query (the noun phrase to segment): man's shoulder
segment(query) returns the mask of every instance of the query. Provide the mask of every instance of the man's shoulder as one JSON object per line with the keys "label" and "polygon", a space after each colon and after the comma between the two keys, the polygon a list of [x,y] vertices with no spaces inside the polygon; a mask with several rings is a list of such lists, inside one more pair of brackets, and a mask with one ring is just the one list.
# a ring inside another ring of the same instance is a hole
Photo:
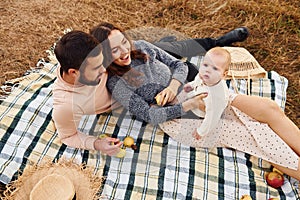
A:
{"label": "man's shoulder", "polygon": [[58,79],[56,79],[53,85],[52,94],[53,92],[53,105],[59,104],[63,104],[67,106],[68,106],[74,97],[73,98],[74,91],[75,90],[67,86],[62,82]]}

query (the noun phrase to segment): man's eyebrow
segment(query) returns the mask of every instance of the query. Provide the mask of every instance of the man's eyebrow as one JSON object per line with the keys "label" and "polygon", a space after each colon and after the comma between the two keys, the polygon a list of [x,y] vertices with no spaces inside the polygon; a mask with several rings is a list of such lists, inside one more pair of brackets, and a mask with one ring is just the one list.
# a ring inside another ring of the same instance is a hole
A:
{"label": "man's eyebrow", "polygon": [[102,65],[103,67],[103,63],[101,63],[101,64],[93,68],[96,69],[97,69],[101,67]]}

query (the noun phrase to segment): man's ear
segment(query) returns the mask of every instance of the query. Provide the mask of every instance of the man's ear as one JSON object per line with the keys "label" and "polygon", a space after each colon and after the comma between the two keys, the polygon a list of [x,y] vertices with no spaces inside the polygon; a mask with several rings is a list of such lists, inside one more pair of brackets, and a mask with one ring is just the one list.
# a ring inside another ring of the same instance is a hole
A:
{"label": "man's ear", "polygon": [[74,76],[75,77],[79,74],[79,70],[75,70],[77,69],[70,68],[69,70],[68,68],[68,73],[70,76]]}

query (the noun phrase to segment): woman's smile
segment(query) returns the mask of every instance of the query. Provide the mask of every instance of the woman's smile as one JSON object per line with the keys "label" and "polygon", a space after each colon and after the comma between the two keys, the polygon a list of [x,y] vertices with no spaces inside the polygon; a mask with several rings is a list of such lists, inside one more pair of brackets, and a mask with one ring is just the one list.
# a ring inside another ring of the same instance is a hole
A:
{"label": "woman's smile", "polygon": [[128,54],[122,57],[119,58],[124,61],[128,61],[129,60],[129,56],[131,55]]}
{"label": "woman's smile", "polygon": [[127,38],[118,30],[112,30],[110,34],[108,38],[109,38],[110,44],[112,51],[112,56],[114,59],[114,63],[121,66],[125,66],[130,65],[131,61],[130,50],[131,52],[131,45]]}

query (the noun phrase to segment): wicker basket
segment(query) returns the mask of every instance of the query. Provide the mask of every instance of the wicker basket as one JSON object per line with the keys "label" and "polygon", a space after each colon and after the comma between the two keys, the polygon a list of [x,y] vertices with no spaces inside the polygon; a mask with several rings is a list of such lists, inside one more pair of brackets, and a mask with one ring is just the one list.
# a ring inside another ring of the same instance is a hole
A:
{"label": "wicker basket", "polygon": [[[244,48],[240,47],[222,47],[224,48],[230,52],[231,56],[231,64],[230,64],[228,73],[226,79],[230,79],[233,80],[234,84],[232,85],[236,86],[236,80],[237,79],[246,79],[248,84],[246,85],[250,86],[250,79],[261,78],[267,78],[267,71],[263,68],[261,66],[257,61],[251,54],[249,51]],[[250,94],[250,87],[248,87],[248,94]],[[235,90],[237,94],[238,93],[237,89],[235,86]]]}

